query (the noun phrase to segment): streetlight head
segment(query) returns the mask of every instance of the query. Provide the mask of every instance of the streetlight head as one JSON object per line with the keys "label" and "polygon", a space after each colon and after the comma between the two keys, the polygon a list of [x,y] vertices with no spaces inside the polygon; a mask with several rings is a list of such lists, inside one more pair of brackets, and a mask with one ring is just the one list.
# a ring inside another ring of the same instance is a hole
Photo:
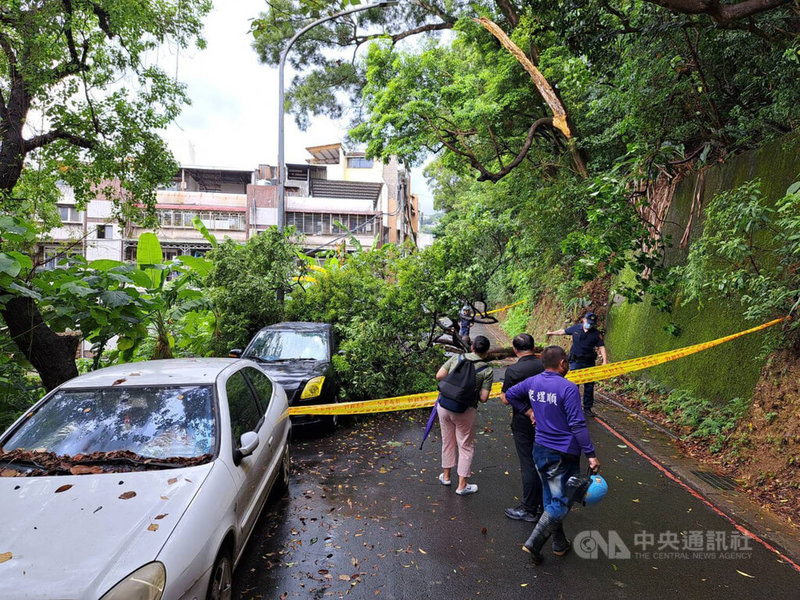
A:
{"label": "streetlight head", "polygon": [[384,6],[391,6],[399,4],[399,0],[376,0],[375,5],[383,7]]}

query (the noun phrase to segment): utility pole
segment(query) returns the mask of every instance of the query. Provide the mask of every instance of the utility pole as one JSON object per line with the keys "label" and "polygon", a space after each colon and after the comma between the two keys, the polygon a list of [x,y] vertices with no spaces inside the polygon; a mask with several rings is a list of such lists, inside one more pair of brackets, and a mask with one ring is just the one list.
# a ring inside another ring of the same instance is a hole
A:
{"label": "utility pole", "polygon": [[284,78],[285,64],[288,53],[295,42],[300,36],[318,25],[345,15],[370,9],[389,6],[398,4],[397,0],[376,0],[375,2],[359,5],[319,19],[309,24],[296,33],[290,40],[281,54],[279,66],[279,89],[278,108],[279,112],[278,131],[278,162],[279,178],[277,224],[279,232],[283,232],[285,225],[285,191],[286,169],[284,151],[284,124],[285,112],[284,107],[285,101]]}

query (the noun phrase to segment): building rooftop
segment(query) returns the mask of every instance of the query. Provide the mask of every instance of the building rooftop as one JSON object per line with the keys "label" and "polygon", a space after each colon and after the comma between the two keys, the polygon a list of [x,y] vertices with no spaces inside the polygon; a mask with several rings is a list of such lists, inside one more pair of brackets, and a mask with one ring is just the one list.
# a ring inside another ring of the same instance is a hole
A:
{"label": "building rooftop", "polygon": [[344,198],[358,200],[366,200],[377,201],[380,196],[383,187],[383,183],[377,183],[350,181],[331,180],[323,179],[311,179],[311,197],[338,198]]}
{"label": "building rooftop", "polygon": [[309,163],[314,164],[339,164],[339,151],[342,147],[342,143],[335,143],[324,145],[308,147],[305,149],[311,154],[313,158],[308,160]]}

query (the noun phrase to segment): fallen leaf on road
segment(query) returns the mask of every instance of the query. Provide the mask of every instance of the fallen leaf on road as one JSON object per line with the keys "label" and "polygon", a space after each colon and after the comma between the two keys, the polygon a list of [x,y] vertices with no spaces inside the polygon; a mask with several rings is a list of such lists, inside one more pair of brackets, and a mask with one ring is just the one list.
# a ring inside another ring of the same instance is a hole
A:
{"label": "fallen leaf on road", "polygon": [[150,524],[147,529],[150,531],[157,531],[159,527],[159,525],[157,524]]}
{"label": "fallen leaf on road", "polygon": [[755,577],[751,575],[746,573],[739,570],[735,570],[741,575],[750,578],[755,578]]}
{"label": "fallen leaf on road", "polygon": [[119,499],[121,499],[125,500],[130,499],[136,496],[136,492],[132,491],[127,491],[129,492],[125,492],[119,496]]}
{"label": "fallen leaf on road", "polygon": [[3,563],[8,561],[12,559],[13,556],[11,552],[3,552],[5,553],[0,553],[0,563]]}
{"label": "fallen leaf on road", "polygon": [[420,548],[418,549],[420,553],[425,554],[426,554],[428,553],[424,551],[424,550]]}
{"label": "fallen leaf on road", "polygon": [[55,493],[60,493],[69,490],[72,486],[71,484],[67,484],[61,486],[55,490]]}
{"label": "fallen leaf on road", "polygon": [[350,577],[351,576],[342,574],[343,575],[339,575],[339,580],[346,581],[350,581]]}

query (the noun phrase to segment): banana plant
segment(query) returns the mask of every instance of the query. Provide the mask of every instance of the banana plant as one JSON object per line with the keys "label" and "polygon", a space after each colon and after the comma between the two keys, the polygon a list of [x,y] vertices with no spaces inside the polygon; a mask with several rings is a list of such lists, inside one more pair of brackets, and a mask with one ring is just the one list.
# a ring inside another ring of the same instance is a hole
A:
{"label": "banana plant", "polygon": [[197,286],[210,271],[212,263],[204,258],[182,255],[171,261],[164,261],[162,248],[157,236],[152,233],[142,233],[137,244],[137,263],[139,270],[147,275],[149,285],[145,292],[153,301],[154,309],[151,314],[152,324],[155,331],[156,341],[151,358],[156,359],[172,358],[175,340],[170,327],[178,318],[192,311],[210,310],[211,306],[207,296]]}

